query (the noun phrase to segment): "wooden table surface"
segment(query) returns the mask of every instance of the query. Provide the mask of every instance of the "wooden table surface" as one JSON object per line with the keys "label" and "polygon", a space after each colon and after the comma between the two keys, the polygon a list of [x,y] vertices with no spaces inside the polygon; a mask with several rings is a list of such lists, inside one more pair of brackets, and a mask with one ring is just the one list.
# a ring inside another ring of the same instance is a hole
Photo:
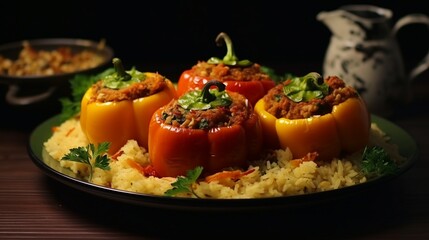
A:
{"label": "wooden table surface", "polygon": [[160,209],[127,204],[110,200],[69,187],[46,176],[32,161],[27,152],[27,145],[31,131],[42,122],[59,111],[57,104],[37,104],[30,106],[11,106],[5,103],[0,104],[2,119],[0,123],[0,239],[17,238],[60,239],[132,239],[153,239],[179,237],[200,238],[264,237],[293,236],[302,239],[429,239],[429,119],[428,102],[421,99],[405,107],[389,119],[409,133],[418,142],[419,156],[416,163],[411,169],[400,176],[386,183],[369,188],[356,194],[328,201],[277,210],[232,212],[224,211],[209,212]]}

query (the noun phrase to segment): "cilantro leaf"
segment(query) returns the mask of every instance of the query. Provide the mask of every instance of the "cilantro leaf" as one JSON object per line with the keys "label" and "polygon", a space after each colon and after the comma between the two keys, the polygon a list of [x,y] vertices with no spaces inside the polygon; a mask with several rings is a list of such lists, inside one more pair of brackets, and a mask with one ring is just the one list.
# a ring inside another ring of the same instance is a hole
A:
{"label": "cilantro leaf", "polygon": [[109,161],[111,160],[106,156],[108,155],[104,155],[102,156],[97,156],[95,163],[95,165],[94,166],[104,170],[110,170]]}
{"label": "cilantro leaf", "polygon": [[363,174],[370,178],[389,174],[393,174],[398,168],[395,162],[391,159],[389,155],[384,148],[377,146],[371,147],[366,147],[363,154],[362,159],[361,166],[361,170]]}
{"label": "cilantro leaf", "polygon": [[110,146],[110,143],[108,142],[103,142],[98,145],[97,149],[93,150],[93,155],[95,158],[95,167],[97,167],[104,170],[110,170],[109,161],[109,159],[105,153],[107,152]]}
{"label": "cilantro leaf", "polygon": [[229,95],[224,91],[219,91],[216,89],[210,89],[209,91],[215,98],[215,99],[207,103],[203,101],[203,99],[202,90],[194,90],[187,93],[180,97],[178,100],[179,105],[183,108],[189,110],[206,110],[218,107],[231,105],[232,101]]}
{"label": "cilantro leaf", "polygon": [[186,175],[186,177],[180,176],[178,177],[176,181],[171,184],[174,188],[167,190],[164,194],[168,196],[172,196],[176,195],[180,193],[190,193],[198,197],[193,191],[192,186],[198,179],[202,172],[203,168],[203,167],[199,166],[189,171],[188,171]]}
{"label": "cilantro leaf", "polygon": [[95,156],[103,155],[103,154],[107,152],[110,146],[110,142],[104,142],[100,143],[95,151],[93,151]]}
{"label": "cilantro leaf", "polygon": [[78,147],[70,150],[69,153],[64,156],[63,156],[62,160],[66,160],[84,163],[90,165],[90,156],[87,149],[84,147]]}
{"label": "cilantro leaf", "polygon": [[296,102],[308,101],[315,98],[322,98],[329,94],[329,87],[324,81],[321,75],[315,72],[311,72],[303,77],[298,77],[292,78],[289,84],[285,85],[283,89],[286,96],[293,101]]}
{"label": "cilantro leaf", "polygon": [[[105,76],[103,79],[103,85],[108,88],[113,89],[119,89],[127,87],[132,84],[144,81],[146,77],[146,74],[137,70],[134,66],[132,69],[128,71],[124,71],[125,76],[122,76],[119,72],[115,72]],[[127,76],[129,77],[124,77]]]}
{"label": "cilantro leaf", "polygon": [[79,147],[70,149],[69,153],[64,155],[61,160],[73,161],[83,163],[88,165],[90,169],[89,174],[90,172],[89,181],[92,179],[93,168],[99,168],[105,170],[111,170],[109,165],[110,159],[106,154],[110,146],[110,142],[103,142],[98,144],[97,148],[91,143],[84,147]]}

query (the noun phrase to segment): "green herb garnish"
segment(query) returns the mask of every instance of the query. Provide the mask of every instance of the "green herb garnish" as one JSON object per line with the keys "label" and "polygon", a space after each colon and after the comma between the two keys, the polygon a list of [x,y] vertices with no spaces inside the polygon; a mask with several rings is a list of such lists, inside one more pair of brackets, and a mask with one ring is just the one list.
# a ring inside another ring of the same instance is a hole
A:
{"label": "green herb garnish", "polygon": [[103,86],[112,89],[119,89],[124,88],[134,83],[140,82],[144,80],[147,76],[145,74],[137,70],[136,70],[134,66],[130,71],[125,71],[123,67],[121,59],[115,58],[114,57],[113,61],[115,72],[104,77],[103,80]]}
{"label": "green herb garnish", "polygon": [[291,79],[289,84],[285,85],[283,89],[285,95],[290,99],[295,102],[308,101],[315,98],[322,98],[329,94],[329,87],[324,81],[321,75],[315,72],[312,72],[302,77],[295,77]]}
{"label": "green herb garnish", "polygon": [[[225,90],[225,85],[219,81],[213,80],[208,82],[207,82],[202,90],[194,90],[187,93],[182,96],[178,99],[178,104],[183,108],[189,110],[205,110],[223,106],[227,106],[231,105],[232,101],[228,94]],[[209,89],[213,86],[217,86],[217,89]]]}
{"label": "green herb garnish", "polygon": [[377,146],[371,147],[365,147],[362,158],[361,169],[362,173],[369,178],[373,178],[379,176],[396,173],[395,172],[398,168],[395,162],[391,159],[389,155],[384,148]]}
{"label": "green herb garnish", "polygon": [[200,176],[204,168],[199,166],[191,170],[187,171],[186,177],[181,176],[177,177],[177,180],[171,184],[174,187],[163,193],[167,196],[172,196],[176,195],[180,193],[189,193],[199,198],[199,197],[193,190],[192,185],[196,183],[196,182]]}
{"label": "green herb garnish", "polygon": [[95,83],[99,80],[110,74],[114,72],[114,68],[109,68],[98,74],[89,75],[87,74],[78,74],[73,77],[70,81],[71,93],[71,98],[60,98],[59,100],[62,106],[62,110],[60,116],[61,122],[69,119],[75,116],[80,113],[81,107],[81,102],[82,98],[88,89]]}
{"label": "green herb garnish", "polygon": [[106,153],[110,146],[110,142],[103,142],[99,144],[96,149],[93,143],[90,144],[86,147],[79,147],[70,149],[69,153],[63,156],[61,160],[65,160],[78,162],[83,163],[88,165],[90,169],[89,170],[90,175],[88,180],[91,181],[94,168],[99,168],[105,170],[110,170],[109,162],[110,160]]}
{"label": "green herb garnish", "polygon": [[279,75],[274,69],[267,66],[260,66],[261,72],[262,72],[268,75],[269,75],[270,79],[271,79],[277,83],[277,84],[289,79],[296,77],[296,76],[290,73],[286,73],[282,75]]}

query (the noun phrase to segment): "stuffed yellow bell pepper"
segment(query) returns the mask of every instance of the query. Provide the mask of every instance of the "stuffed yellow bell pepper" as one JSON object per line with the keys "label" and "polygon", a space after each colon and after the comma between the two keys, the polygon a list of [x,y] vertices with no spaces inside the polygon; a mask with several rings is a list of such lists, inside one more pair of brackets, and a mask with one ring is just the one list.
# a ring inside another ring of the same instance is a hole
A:
{"label": "stuffed yellow bell pepper", "polygon": [[300,158],[310,153],[316,152],[319,160],[329,160],[333,158],[352,153],[362,149],[368,144],[370,127],[370,115],[363,100],[353,88],[345,85],[344,81],[335,76],[324,79],[317,73],[310,73],[303,77],[296,77],[285,81],[269,91],[255,106],[255,112],[259,115],[264,133],[265,144],[271,148],[289,148],[295,158]]}
{"label": "stuffed yellow bell pepper", "polygon": [[166,104],[172,99],[176,97],[176,91],[172,82],[159,74],[147,72],[140,72],[133,68],[129,71],[125,71],[120,60],[116,58],[113,61],[116,72],[105,77],[88,89],[81,102],[81,108],[80,121],[82,129],[91,143],[98,143],[106,141],[111,143],[109,153],[112,154],[119,150],[128,140],[133,139],[137,141],[139,145],[147,149],[148,145],[148,135],[149,123],[152,115],[157,109]]}

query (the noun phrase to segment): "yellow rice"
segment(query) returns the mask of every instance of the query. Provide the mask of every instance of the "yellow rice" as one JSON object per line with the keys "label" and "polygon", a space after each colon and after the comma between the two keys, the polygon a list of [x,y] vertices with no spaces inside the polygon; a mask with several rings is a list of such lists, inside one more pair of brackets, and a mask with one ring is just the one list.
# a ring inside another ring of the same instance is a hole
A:
{"label": "yellow rice", "polygon": [[[359,152],[344,159],[334,159],[330,162],[323,165],[318,165],[311,161],[303,162],[297,167],[292,166],[290,162],[293,158],[291,153],[288,149],[284,150],[275,150],[276,161],[261,160],[252,164],[249,168],[255,168],[253,172],[242,177],[238,181],[222,182],[200,182],[194,185],[194,191],[199,197],[208,198],[257,198],[296,195],[337,189],[366,182],[366,177],[359,173],[358,162],[362,153]],[[95,167],[91,181],[95,184],[128,191],[148,194],[161,195],[173,186],[170,185],[177,179],[169,177],[161,178],[144,176],[141,172],[130,166],[128,161],[134,161],[143,166],[150,164],[147,150],[137,145],[136,140],[129,140],[121,149],[124,153],[118,157],[117,161],[110,161],[110,172]],[[87,165],[75,162],[60,160],[72,148],[88,145],[88,141],[81,129],[79,119],[70,119],[61,124],[52,135],[44,144],[46,150],[52,158],[60,162],[62,167],[68,168],[78,175],[85,177],[89,175]],[[396,162],[405,160],[400,156],[397,146],[389,143],[386,135],[373,123],[371,127],[370,144],[384,147]],[[177,196],[191,196],[182,194]]]}

